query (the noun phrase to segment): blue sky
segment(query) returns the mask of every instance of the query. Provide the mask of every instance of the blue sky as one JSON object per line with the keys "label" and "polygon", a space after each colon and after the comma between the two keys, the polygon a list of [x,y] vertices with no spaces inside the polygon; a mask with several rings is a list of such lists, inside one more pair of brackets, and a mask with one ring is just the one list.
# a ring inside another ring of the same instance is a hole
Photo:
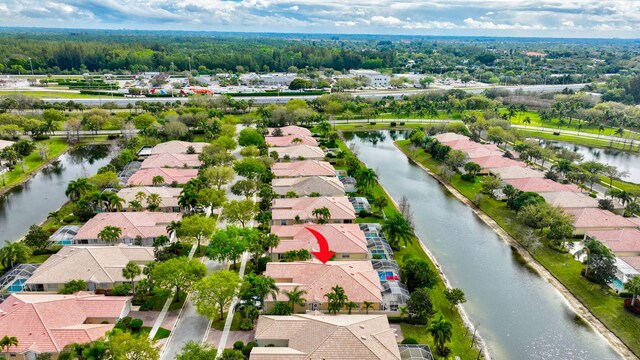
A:
{"label": "blue sky", "polygon": [[515,36],[568,37],[608,37],[631,38],[640,37],[640,0],[598,0],[439,0],[431,1],[409,0],[365,0],[357,1],[335,0],[303,0],[299,1],[277,0],[183,0],[179,1],[159,0],[0,0],[0,16],[3,26],[124,29],[283,32],[328,33],[366,33],[389,34]]}

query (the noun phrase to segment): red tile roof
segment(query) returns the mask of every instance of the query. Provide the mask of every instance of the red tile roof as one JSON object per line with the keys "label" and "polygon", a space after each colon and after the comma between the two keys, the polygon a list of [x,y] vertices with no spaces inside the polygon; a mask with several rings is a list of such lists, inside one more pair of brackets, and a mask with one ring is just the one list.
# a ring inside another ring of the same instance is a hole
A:
{"label": "red tile roof", "polygon": [[511,159],[504,157],[501,155],[494,155],[492,156],[482,157],[473,159],[473,163],[474,162],[478,164],[484,169],[500,168],[512,166],[520,166],[524,167],[525,165],[524,163]]}
{"label": "red tile roof", "polygon": [[148,186],[153,185],[153,178],[156,176],[161,176],[164,180],[164,185],[172,185],[174,182],[181,185],[185,184],[190,180],[198,176],[198,169],[167,168],[148,168],[139,170],[132,175],[127,181],[127,186],[146,185]]}
{"label": "red tile roof", "polygon": [[141,169],[150,168],[159,168],[163,167],[178,168],[191,168],[200,167],[203,163],[198,159],[199,155],[197,154],[177,154],[165,153],[163,154],[157,154],[151,155],[144,160],[141,165]]}
{"label": "red tile roof", "polygon": [[180,154],[178,153],[186,154],[190,146],[193,147],[196,153],[201,153],[203,148],[210,144],[205,142],[189,142],[174,140],[172,141],[165,142],[157,145],[151,150],[151,154],[166,154],[164,153]]}
{"label": "red tile roof", "polygon": [[621,252],[640,252],[640,230],[636,229],[621,229],[619,230],[589,230],[584,233],[588,236],[594,238],[606,244],[614,253]]}
{"label": "red tile roof", "polygon": [[325,207],[329,209],[331,214],[330,219],[337,219],[341,220],[348,219],[355,220],[355,211],[352,204],[349,201],[347,197],[310,197],[306,198],[274,199],[272,203],[272,220],[294,220],[297,214],[300,218],[302,222],[309,222],[316,219],[312,213],[314,209]]}
{"label": "red tile roof", "polygon": [[274,163],[272,167],[272,171],[276,177],[296,177],[319,176],[335,176],[336,172],[333,166],[329,162],[314,160],[304,160],[306,161],[288,162]]}
{"label": "red tile roof", "polygon": [[463,151],[473,149],[484,148],[483,144],[478,143],[470,140],[468,139],[458,139],[460,140],[455,140],[444,142],[441,144],[446,145],[450,147],[454,150],[461,150]]}
{"label": "red tile roof", "polygon": [[105,333],[113,328],[114,324],[85,324],[88,318],[98,318],[117,319],[125,316],[129,308],[130,297],[108,297],[84,293],[72,295],[44,294],[21,294],[11,294],[0,306],[0,334],[9,334],[18,338],[19,345],[9,348],[10,352],[22,353],[29,350],[39,353],[47,352],[56,353],[62,350],[64,346],[75,342],[84,343],[96,340],[105,335]]}
{"label": "red tile roof", "polygon": [[528,192],[535,192],[539,193],[548,192],[559,192],[566,191],[581,192],[581,189],[577,186],[573,184],[562,184],[549,179],[539,178],[524,178],[520,179],[510,179],[505,181],[521,191]]}
{"label": "red tile roof", "polygon": [[470,139],[466,136],[455,133],[441,133],[443,134],[438,134],[434,136],[440,143],[448,142],[458,140],[466,140]]}
{"label": "red tile roof", "polygon": [[[270,146],[277,147],[285,147],[297,145],[302,145],[317,146],[318,144],[316,140],[312,136],[298,135],[287,135],[283,136],[266,136],[265,139],[266,143]],[[294,139],[298,139],[301,141],[296,143]]]}
{"label": "red tile roof", "polygon": [[330,261],[325,264],[315,261],[306,262],[269,262],[263,275],[273,277],[280,290],[277,297],[277,301],[286,301],[287,297],[281,292],[292,290],[296,285],[307,291],[305,298],[308,302],[315,301],[323,303],[328,300],[324,295],[330,292],[332,287],[339,285],[343,287],[349,300],[360,303],[367,301],[378,303],[382,302],[381,287],[378,274],[373,268],[369,261]]}
{"label": "red tile roof", "polygon": [[[283,135],[288,135],[307,136],[311,136],[312,132],[308,129],[303,127],[297,126],[291,125],[293,126],[288,126],[280,127],[280,131],[281,130]],[[276,128],[268,128],[268,134],[271,135]]]}
{"label": "red tile roof", "polygon": [[173,221],[178,221],[182,218],[181,214],[175,213],[135,212],[111,212],[107,213],[98,213],[81,227],[74,239],[74,240],[85,239],[96,239],[99,232],[107,225],[119,227],[122,231],[122,238],[128,238],[133,239],[140,235],[143,238],[153,238],[162,235],[168,236],[166,226]]}
{"label": "red tile roof", "polygon": [[609,229],[632,228],[638,227],[638,225],[624,217],[612,213],[608,211],[594,208],[586,208],[584,209],[565,209],[565,213],[572,215],[574,219],[574,227],[579,228]]}
{"label": "red tile roof", "polygon": [[310,252],[319,251],[319,247],[316,239],[306,227],[311,228],[321,233],[327,240],[329,245],[329,249],[337,253],[364,254],[368,253],[367,246],[367,241],[363,232],[357,224],[310,224],[308,225],[276,226],[271,226],[271,232],[280,237],[281,241],[279,246],[273,249],[273,253],[283,253],[290,250],[306,249]]}

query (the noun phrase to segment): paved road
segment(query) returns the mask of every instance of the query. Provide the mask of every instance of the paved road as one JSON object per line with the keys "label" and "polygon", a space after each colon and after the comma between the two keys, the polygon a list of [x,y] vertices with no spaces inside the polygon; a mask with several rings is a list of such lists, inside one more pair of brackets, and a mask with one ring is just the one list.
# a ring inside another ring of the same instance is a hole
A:
{"label": "paved road", "polygon": [[[165,346],[161,359],[164,360],[171,360],[175,359],[176,354],[179,353],[184,344],[190,340],[201,343],[210,325],[209,319],[198,314],[195,306],[189,301],[187,301],[174,329],[169,341]],[[205,263],[210,272],[225,269],[227,265],[207,259]]]}
{"label": "paved road", "polygon": [[[88,106],[98,106],[108,102],[112,102],[121,105],[134,104],[139,101],[148,102],[161,102],[163,103],[188,100],[188,98],[182,97],[158,98],[138,98],[110,97],[106,96],[102,98],[42,98],[43,101],[52,103],[73,101],[77,103],[81,103]],[[584,87],[584,84],[571,84],[567,85],[542,85],[520,86],[497,86],[496,88],[513,91],[521,89],[526,92],[553,92],[560,91],[566,88],[578,90]],[[409,96],[423,92],[448,89],[431,88],[433,89],[422,90],[372,91],[354,92],[353,94],[362,97],[380,99],[384,97],[391,96],[398,99],[404,96]],[[255,104],[285,103],[292,99],[314,100],[319,95],[312,95],[310,96],[274,96],[270,97],[258,96],[250,96],[238,98],[238,99],[253,100]],[[486,88],[457,88],[470,93],[482,93]]]}

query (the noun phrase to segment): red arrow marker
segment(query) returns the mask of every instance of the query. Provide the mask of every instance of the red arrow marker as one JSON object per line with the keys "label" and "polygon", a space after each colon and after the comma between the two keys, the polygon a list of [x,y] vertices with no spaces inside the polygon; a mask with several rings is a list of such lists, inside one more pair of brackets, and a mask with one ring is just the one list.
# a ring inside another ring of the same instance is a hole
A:
{"label": "red arrow marker", "polygon": [[304,227],[313,234],[317,241],[321,250],[317,252],[311,252],[315,257],[324,264],[336,253],[329,250],[328,243],[326,239],[322,234],[315,230],[308,227]]}

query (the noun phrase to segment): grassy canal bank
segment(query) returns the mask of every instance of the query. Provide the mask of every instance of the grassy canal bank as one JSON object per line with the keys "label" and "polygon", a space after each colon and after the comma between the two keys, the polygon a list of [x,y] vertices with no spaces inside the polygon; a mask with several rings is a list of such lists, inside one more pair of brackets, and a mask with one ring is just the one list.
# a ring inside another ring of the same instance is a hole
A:
{"label": "grassy canal bank", "polygon": [[[431,268],[440,274],[437,283],[429,292],[435,312],[442,314],[453,325],[451,342],[448,345],[452,350],[451,354],[462,359],[478,359],[478,350],[470,345],[473,340],[472,331],[467,328],[461,315],[456,307],[452,309],[450,304],[444,294],[446,286],[441,274],[430,257],[428,256],[419,239],[414,237],[405,247],[398,251],[394,251],[394,258],[401,267],[409,259],[419,259],[428,262]],[[434,350],[436,345],[427,330],[427,326],[413,325],[401,323],[401,327],[404,338],[414,338],[421,344],[427,344]],[[387,204],[383,210],[386,217],[400,213],[396,204],[380,184],[376,181],[372,189],[375,198],[384,197],[387,199]],[[341,140],[338,143],[340,149],[346,152],[351,153],[347,146]],[[383,223],[384,219],[377,219],[377,222]],[[340,169],[339,165],[335,168]]]}
{"label": "grassy canal bank", "polygon": [[[531,256],[568,290],[584,307],[625,344],[636,356],[640,356],[640,338],[637,333],[640,328],[640,318],[625,311],[622,305],[623,299],[613,293],[607,288],[591,282],[580,276],[580,272],[584,265],[574,259],[570,255],[558,252],[546,246],[547,239],[540,235],[539,240],[542,246],[528,249]],[[499,226],[524,247],[532,242],[525,240],[531,237],[531,230],[518,219],[515,212],[507,207],[505,202],[498,201],[485,195],[481,201],[476,201],[478,208],[496,222]],[[414,148],[408,140],[396,141],[397,146],[410,158],[436,174],[441,163],[433,158],[421,148]],[[474,201],[481,190],[481,177],[473,183],[462,180],[460,174],[456,173],[448,183],[470,201]]]}

